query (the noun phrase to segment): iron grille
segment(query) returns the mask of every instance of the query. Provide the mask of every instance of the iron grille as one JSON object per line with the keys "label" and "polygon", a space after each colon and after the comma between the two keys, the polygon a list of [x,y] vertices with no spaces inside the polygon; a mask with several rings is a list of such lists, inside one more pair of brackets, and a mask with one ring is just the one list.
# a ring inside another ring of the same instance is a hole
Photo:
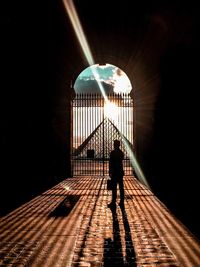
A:
{"label": "iron grille", "polygon": [[[73,175],[108,175],[108,164],[110,152],[113,148],[113,142],[116,138],[121,141],[121,148],[125,155],[123,166],[124,164],[125,175],[132,175],[133,173],[132,167],[130,163],[129,155],[125,143],[126,141],[131,149],[134,149],[133,122],[133,101],[129,94],[116,94],[115,93],[107,95],[109,103],[111,103],[111,109],[107,108],[107,103],[101,94],[76,94],[76,95],[72,102],[73,126],[72,132],[73,138],[71,156]],[[114,106],[115,110],[111,110]]]}

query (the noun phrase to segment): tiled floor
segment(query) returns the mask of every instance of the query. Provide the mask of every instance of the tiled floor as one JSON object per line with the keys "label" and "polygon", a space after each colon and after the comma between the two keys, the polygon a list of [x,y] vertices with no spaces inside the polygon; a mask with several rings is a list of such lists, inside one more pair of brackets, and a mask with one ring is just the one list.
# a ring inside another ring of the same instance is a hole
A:
{"label": "tiled floor", "polygon": [[125,209],[121,209],[118,205],[112,211],[107,205],[111,200],[111,192],[106,190],[106,183],[107,177],[92,177],[88,176],[70,178],[65,180],[4,217],[0,218],[0,266],[19,266],[56,267],[83,266],[98,267],[102,266],[109,267],[122,266],[154,267],[159,266],[200,267],[200,243],[171,213],[154,195],[154,194],[133,177],[124,177],[125,191]]}

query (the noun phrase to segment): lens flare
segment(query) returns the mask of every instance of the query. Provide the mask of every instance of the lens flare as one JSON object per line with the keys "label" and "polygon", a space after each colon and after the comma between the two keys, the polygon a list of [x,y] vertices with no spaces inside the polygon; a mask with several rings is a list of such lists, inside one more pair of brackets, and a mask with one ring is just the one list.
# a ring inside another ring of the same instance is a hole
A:
{"label": "lens flare", "polygon": [[71,22],[75,32],[80,45],[89,65],[93,65],[94,63],[93,57],[91,52],[85,35],[80,22],[74,5],[72,0],[63,0],[63,4],[64,4],[66,10]]}
{"label": "lens flare", "polygon": [[[80,45],[87,61],[89,65],[94,65],[94,60],[85,35],[83,30],[79,19],[74,5],[72,0],[63,0],[63,3],[71,22],[75,32]],[[108,98],[107,97],[104,89],[102,85],[99,81],[98,77],[98,73],[94,69],[92,70],[94,77],[95,77],[98,84],[100,90],[106,102],[108,102]]]}
{"label": "lens flare", "polygon": [[119,110],[117,106],[112,102],[107,102],[104,107],[104,113],[107,118],[109,118],[113,123],[114,121],[115,126],[117,123],[119,114]]}
{"label": "lens flare", "polygon": [[142,183],[151,190],[150,186],[147,181],[147,179],[146,179],[144,174],[136,158],[132,149],[122,134],[122,139],[127,151],[130,158],[131,164],[140,182]]}
{"label": "lens flare", "polygon": [[108,97],[107,96],[105,92],[105,90],[103,86],[99,80],[99,75],[97,71],[96,71],[93,67],[92,72],[96,80],[96,82],[97,82],[102,95],[104,97],[106,104],[109,103]]}
{"label": "lens flare", "polygon": [[63,185],[63,188],[67,191],[69,191],[73,189],[66,185]]}

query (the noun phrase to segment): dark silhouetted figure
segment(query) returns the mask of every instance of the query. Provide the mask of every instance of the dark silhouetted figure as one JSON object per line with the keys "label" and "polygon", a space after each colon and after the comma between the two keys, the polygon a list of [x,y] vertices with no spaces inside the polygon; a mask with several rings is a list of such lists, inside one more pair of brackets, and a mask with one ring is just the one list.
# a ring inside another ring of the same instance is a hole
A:
{"label": "dark silhouetted figure", "polygon": [[114,140],[114,150],[112,150],[110,154],[109,165],[109,176],[111,177],[112,183],[112,200],[110,204],[107,206],[112,207],[116,205],[117,190],[117,186],[119,183],[120,197],[120,203],[119,203],[121,207],[124,207],[124,191],[123,178],[124,174],[123,165],[124,154],[120,148],[120,141],[118,140]]}

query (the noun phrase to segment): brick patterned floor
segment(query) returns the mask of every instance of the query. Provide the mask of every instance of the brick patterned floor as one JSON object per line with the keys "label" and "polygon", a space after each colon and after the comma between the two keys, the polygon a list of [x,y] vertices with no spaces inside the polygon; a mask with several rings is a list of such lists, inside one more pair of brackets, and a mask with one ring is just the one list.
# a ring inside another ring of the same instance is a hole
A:
{"label": "brick patterned floor", "polygon": [[0,266],[5,266],[70,267],[80,266],[85,267],[122,267],[126,266],[149,267],[176,267],[200,267],[200,243],[188,230],[156,197],[153,193],[140,183],[133,177],[124,177],[125,191],[125,209],[121,209],[118,204],[114,210],[106,206],[111,200],[111,192],[106,190],[106,183],[107,177],[89,177],[76,177],[67,179],[0,219]]}

